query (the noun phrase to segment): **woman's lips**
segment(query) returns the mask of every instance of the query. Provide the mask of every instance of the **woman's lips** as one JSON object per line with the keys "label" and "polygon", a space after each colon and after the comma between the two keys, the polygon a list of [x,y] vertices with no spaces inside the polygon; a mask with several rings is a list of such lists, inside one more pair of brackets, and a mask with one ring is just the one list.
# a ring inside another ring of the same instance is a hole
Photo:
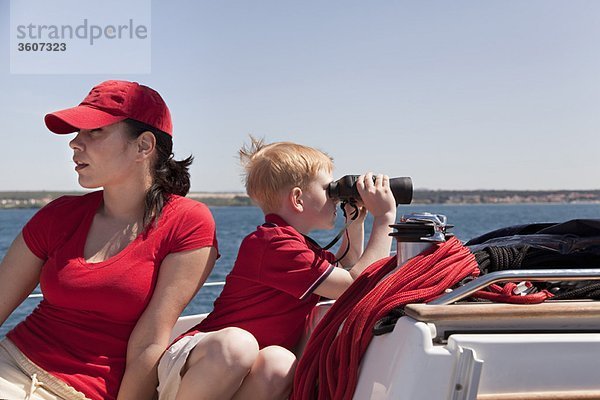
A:
{"label": "woman's lips", "polygon": [[87,167],[89,164],[84,163],[76,161],[74,162],[76,163],[75,170],[78,171],[79,171]]}

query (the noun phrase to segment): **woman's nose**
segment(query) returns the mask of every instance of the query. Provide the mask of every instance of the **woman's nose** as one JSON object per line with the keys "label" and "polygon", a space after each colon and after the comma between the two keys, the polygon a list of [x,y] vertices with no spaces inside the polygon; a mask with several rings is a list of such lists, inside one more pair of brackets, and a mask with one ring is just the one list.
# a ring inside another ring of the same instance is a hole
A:
{"label": "woman's nose", "polygon": [[76,136],[69,142],[69,147],[74,150],[77,149],[77,150],[81,150],[82,146],[81,141],[81,132],[78,132]]}

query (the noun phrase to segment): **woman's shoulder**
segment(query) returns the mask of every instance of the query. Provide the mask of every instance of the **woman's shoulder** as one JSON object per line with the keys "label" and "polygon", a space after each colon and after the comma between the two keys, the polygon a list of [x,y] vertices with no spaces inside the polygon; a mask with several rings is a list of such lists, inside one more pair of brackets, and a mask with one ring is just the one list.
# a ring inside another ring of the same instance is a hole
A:
{"label": "woman's shoulder", "polygon": [[158,222],[158,228],[156,232],[161,232],[171,245],[168,251],[175,252],[209,246],[217,247],[216,236],[216,225],[213,217],[208,207],[204,204],[195,200],[179,196],[171,196],[168,201]]}
{"label": "woman's shoulder", "polygon": [[200,201],[186,197],[172,194],[169,199],[167,204],[172,208],[178,210],[187,210],[196,208],[200,209],[204,209],[208,210],[208,206]]}
{"label": "woman's shoulder", "polygon": [[91,210],[97,207],[102,198],[102,191],[79,195],[72,195],[62,196],[52,201],[40,209],[27,223],[23,229],[23,236],[32,251],[38,251],[34,254],[43,259],[48,255],[47,251],[52,248],[59,238],[63,238],[69,232],[71,232],[78,227]]}
{"label": "woman's shoulder", "polygon": [[199,201],[178,195],[171,195],[166,207],[171,215],[174,217],[197,218],[208,219],[213,220],[212,214],[207,205]]}
{"label": "woman's shoulder", "polygon": [[81,195],[65,195],[57,198],[45,205],[40,211],[47,212],[72,212],[83,207],[96,204],[102,199],[102,191],[95,191]]}

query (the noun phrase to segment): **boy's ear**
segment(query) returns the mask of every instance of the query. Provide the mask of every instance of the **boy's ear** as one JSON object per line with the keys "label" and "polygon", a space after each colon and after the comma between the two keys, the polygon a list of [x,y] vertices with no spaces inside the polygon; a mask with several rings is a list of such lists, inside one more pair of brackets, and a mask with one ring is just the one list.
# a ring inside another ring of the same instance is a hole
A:
{"label": "boy's ear", "polygon": [[303,194],[302,190],[298,187],[293,187],[289,194],[289,198],[292,209],[298,212],[302,212],[304,208],[302,194]]}

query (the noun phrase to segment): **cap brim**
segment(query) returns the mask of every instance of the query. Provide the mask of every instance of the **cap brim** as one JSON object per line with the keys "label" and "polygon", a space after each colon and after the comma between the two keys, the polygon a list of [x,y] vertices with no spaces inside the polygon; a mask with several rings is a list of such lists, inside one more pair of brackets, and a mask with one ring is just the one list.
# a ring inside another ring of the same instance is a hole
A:
{"label": "cap brim", "polygon": [[94,108],[83,105],[47,114],[44,119],[45,123],[49,130],[57,134],[63,134],[72,133],[82,129],[97,129],[126,119],[128,117],[122,116],[116,116]]}

